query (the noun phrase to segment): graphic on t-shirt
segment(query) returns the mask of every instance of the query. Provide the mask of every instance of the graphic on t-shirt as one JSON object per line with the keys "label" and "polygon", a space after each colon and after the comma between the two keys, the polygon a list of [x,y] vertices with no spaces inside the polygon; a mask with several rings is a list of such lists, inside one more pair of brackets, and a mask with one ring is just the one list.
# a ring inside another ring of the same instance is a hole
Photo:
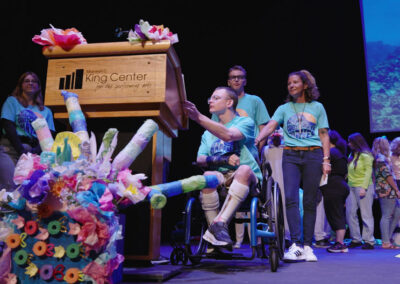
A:
{"label": "graphic on t-shirt", "polygon": [[240,151],[239,142],[237,141],[229,142],[225,142],[219,139],[216,139],[211,146],[210,152],[212,156],[220,156],[224,155],[228,153],[235,154],[239,155]]}
{"label": "graphic on t-shirt", "polygon": [[315,131],[316,125],[315,121],[316,121],[315,117],[308,113],[303,113],[305,112],[301,113],[298,113],[289,118],[287,122],[287,133],[295,138],[299,139],[303,139],[308,138],[313,136]]}
{"label": "graphic on t-shirt", "polygon": [[29,137],[36,137],[36,133],[33,127],[32,126],[32,122],[38,118],[38,117],[42,118],[43,117],[40,113],[32,112],[34,111],[28,109],[24,109],[17,114],[16,122],[17,126],[23,130],[27,135]]}

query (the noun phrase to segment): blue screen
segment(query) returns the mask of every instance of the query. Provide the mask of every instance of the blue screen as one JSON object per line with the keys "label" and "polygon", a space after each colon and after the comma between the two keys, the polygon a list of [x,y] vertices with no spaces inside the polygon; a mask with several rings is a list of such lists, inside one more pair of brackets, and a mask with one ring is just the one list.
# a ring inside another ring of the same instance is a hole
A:
{"label": "blue screen", "polygon": [[363,23],[365,52],[369,95],[370,132],[391,132],[400,130],[400,0],[360,0],[361,11]]}

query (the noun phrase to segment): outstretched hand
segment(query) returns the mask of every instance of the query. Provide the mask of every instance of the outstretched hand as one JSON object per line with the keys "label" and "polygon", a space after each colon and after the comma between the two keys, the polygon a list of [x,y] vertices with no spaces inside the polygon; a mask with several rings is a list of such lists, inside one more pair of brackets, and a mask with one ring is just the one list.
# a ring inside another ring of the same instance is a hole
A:
{"label": "outstretched hand", "polygon": [[196,106],[196,105],[189,101],[184,101],[183,103],[183,107],[186,115],[191,119],[195,121],[198,121],[199,117],[201,113],[198,110]]}

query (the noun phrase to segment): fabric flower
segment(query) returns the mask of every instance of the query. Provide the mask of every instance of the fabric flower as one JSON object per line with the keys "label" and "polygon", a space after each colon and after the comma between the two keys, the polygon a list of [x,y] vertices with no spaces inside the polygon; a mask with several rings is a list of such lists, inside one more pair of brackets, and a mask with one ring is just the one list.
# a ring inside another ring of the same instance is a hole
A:
{"label": "fabric flower", "polygon": [[50,189],[48,181],[49,181],[49,175],[45,174],[44,170],[36,170],[32,175],[29,180],[24,181],[20,189],[22,196],[29,202],[33,204],[40,204],[44,200],[48,193]]}
{"label": "fabric flower", "polygon": [[96,282],[96,283],[101,284],[106,283],[108,276],[104,267],[94,261],[92,261],[87,266],[86,265],[82,271],[85,275],[88,275],[93,278]]}
{"label": "fabric flower", "polygon": [[38,272],[39,270],[37,266],[32,262],[26,267],[25,275],[26,274],[30,276],[30,277],[34,277]]}
{"label": "fabric flower", "polygon": [[80,225],[77,223],[71,223],[70,221],[69,225],[69,229],[68,234],[71,235],[78,235],[80,231]]}
{"label": "fabric flower", "polygon": [[16,218],[11,221],[14,225],[15,224],[18,229],[20,229],[24,227],[25,225],[25,220],[22,216],[18,215]]}
{"label": "fabric flower", "polygon": [[112,211],[116,208],[115,207],[113,203],[114,197],[108,188],[107,187],[104,193],[99,200],[100,205],[100,209],[104,211]]}
{"label": "fabric flower", "polygon": [[64,30],[56,28],[51,25],[50,24],[51,28],[42,30],[40,35],[35,35],[32,39],[32,41],[40,45],[47,46],[59,46],[65,50],[71,50],[75,45],[82,44],[86,44],[87,42],[86,40],[80,32],[74,28]]}
{"label": "fabric flower", "polygon": [[86,253],[88,254],[90,250],[95,250],[93,251],[99,252],[103,246],[107,243],[110,237],[108,226],[96,218],[97,217],[88,211],[92,211],[97,212],[96,207],[90,205],[88,209],[81,207],[77,207],[71,210],[67,210],[70,217],[75,220],[82,224],[79,232],[77,238],[77,242],[82,242],[86,249]]}
{"label": "fabric flower", "polygon": [[28,154],[22,154],[17,163],[15,168],[13,180],[15,184],[19,185],[25,180],[29,179],[35,170],[43,170],[47,169],[47,165],[41,164],[40,161],[40,156],[30,153],[26,153]]}
{"label": "fabric flower", "polygon": [[128,34],[128,40],[131,42],[150,40],[156,41],[165,40],[169,40],[173,44],[178,42],[178,36],[172,33],[168,28],[164,28],[162,25],[158,26],[154,25],[150,25],[147,21],[140,20],[139,23],[134,26],[134,31],[130,30]]}
{"label": "fabric flower", "polygon": [[53,257],[58,258],[62,258],[65,254],[65,250],[63,246],[58,246],[54,247],[54,252],[55,250]]}
{"label": "fabric flower", "polygon": [[47,229],[40,227],[39,228],[39,233],[35,236],[35,240],[36,239],[43,241],[48,239],[49,235],[49,233]]}

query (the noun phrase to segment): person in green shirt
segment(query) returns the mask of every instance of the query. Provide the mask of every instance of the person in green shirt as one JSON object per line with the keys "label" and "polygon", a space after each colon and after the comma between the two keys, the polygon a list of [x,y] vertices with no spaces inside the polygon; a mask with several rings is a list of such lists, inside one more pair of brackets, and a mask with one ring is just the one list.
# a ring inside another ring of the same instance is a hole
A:
{"label": "person in green shirt", "polygon": [[[360,133],[357,132],[352,134],[348,137],[348,144],[351,151],[348,166],[348,184],[351,189],[346,201],[346,217],[350,232],[350,236],[352,240],[348,247],[351,248],[362,246],[363,249],[373,249],[375,244],[374,231],[374,221],[372,208],[374,197],[374,185],[372,179],[373,163],[374,159],[371,151],[367,143],[364,138]],[[360,227],[357,210],[360,209],[363,224],[362,235],[360,232]]]}

